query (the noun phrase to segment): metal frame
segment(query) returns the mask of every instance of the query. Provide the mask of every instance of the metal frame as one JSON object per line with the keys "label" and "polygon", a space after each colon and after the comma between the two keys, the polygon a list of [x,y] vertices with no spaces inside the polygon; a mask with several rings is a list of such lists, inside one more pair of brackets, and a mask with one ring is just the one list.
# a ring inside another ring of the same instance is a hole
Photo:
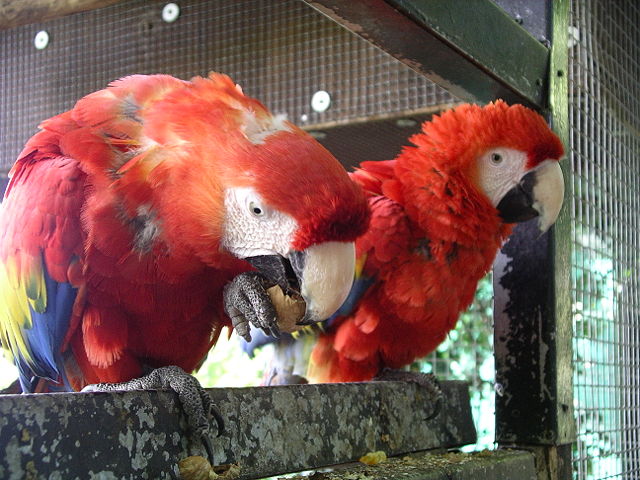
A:
{"label": "metal frame", "polygon": [[[571,479],[571,445],[575,440],[575,425],[573,409],[571,300],[570,275],[571,244],[570,237],[570,209],[566,205],[552,231],[536,240],[532,225],[525,224],[518,227],[497,258],[494,270],[494,287],[496,298],[495,318],[496,382],[500,387],[496,402],[496,439],[500,445],[531,446],[538,456],[539,478],[560,479]],[[565,146],[569,147],[568,76],[567,35],[569,0],[553,1],[552,20],[552,44],[550,60],[548,103],[549,119]],[[569,162],[562,162],[568,194],[571,175]]]}
{"label": "metal frame", "polygon": [[550,51],[490,0],[474,0],[472,8],[467,0],[303,0],[310,5],[353,32],[372,43],[463,100],[479,102],[488,102],[499,97],[510,103],[520,103],[540,109],[544,104],[549,55]]}

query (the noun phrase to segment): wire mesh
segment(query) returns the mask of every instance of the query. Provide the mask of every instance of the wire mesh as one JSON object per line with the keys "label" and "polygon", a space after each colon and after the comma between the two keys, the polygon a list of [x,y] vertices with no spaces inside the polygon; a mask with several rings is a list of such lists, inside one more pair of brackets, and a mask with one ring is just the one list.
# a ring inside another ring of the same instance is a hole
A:
{"label": "wire mesh", "polygon": [[[180,1],[180,18],[172,23],[165,23],[160,16],[164,2],[132,0],[114,6],[0,32],[0,138],[1,166],[6,171],[41,120],[71,108],[77,99],[88,93],[104,87],[112,80],[135,73],[168,73],[185,79],[215,71],[227,73],[242,86],[246,93],[259,99],[276,113],[286,113],[291,121],[303,126],[329,122],[344,122],[352,119],[412,110],[455,101],[451,95],[398,61],[333,22],[299,0]],[[329,91],[332,105],[324,112],[314,112],[309,102],[317,90]],[[46,49],[38,50],[34,47],[34,36],[42,28],[49,33],[50,41]]]}
{"label": "wire mesh", "polygon": [[639,478],[640,470],[640,323],[640,279],[640,179],[640,5],[634,0],[573,0],[572,5],[570,68],[571,158],[574,175],[572,200],[574,257],[572,263],[572,275],[574,334],[574,383],[578,439],[574,452],[574,477],[580,479]]}

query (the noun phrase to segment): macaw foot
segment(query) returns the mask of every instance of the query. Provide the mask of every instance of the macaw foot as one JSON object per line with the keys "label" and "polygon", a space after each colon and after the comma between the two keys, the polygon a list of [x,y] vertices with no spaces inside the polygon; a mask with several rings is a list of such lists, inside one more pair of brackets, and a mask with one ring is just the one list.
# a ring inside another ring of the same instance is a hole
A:
{"label": "macaw foot", "polygon": [[427,374],[423,373],[385,368],[372,380],[377,381],[404,381],[413,382],[427,389],[433,399],[434,407],[433,412],[424,420],[428,421],[436,417],[440,412],[442,408],[443,398],[443,394],[440,388],[440,384],[434,374],[430,373]]}
{"label": "macaw foot", "polygon": [[188,422],[191,434],[200,439],[203,443],[212,464],[213,462],[213,450],[209,436],[210,424],[209,420],[211,415],[215,420],[219,436],[224,430],[224,422],[221,415],[213,403],[210,396],[199,383],[197,379],[177,366],[168,366],[153,370],[145,376],[121,383],[104,383],[88,385],[81,391],[86,392],[105,392],[143,390],[172,390],[177,393]]}
{"label": "macaw foot", "polygon": [[277,322],[276,311],[266,290],[273,285],[262,273],[252,271],[239,274],[224,287],[223,302],[225,311],[232,321],[233,326],[239,335],[249,342],[251,341],[250,324],[263,330],[265,334],[280,338],[280,332]]}

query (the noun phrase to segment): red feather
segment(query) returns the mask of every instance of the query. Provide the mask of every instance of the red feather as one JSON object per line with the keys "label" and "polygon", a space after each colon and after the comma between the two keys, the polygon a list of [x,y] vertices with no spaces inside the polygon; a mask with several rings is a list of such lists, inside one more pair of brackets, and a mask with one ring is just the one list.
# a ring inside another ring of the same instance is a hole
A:
{"label": "red feather", "polygon": [[471,304],[478,281],[490,268],[498,250],[511,231],[511,225],[502,223],[497,211],[475,185],[474,160],[487,150],[499,146],[512,148],[527,152],[529,169],[549,158],[558,160],[563,154],[562,144],[538,114],[519,105],[509,107],[502,100],[486,106],[464,105],[446,112],[423,125],[422,132],[412,137],[413,147],[405,147],[395,160],[383,162],[365,162],[350,176],[369,193],[372,216],[369,229],[356,243],[358,256],[365,259],[364,275],[376,280],[350,315],[337,318],[326,333],[321,335],[311,357],[309,376],[311,381],[359,381],[371,379],[384,367],[400,368],[433,351],[454,327],[459,314]]}
{"label": "red feather", "polygon": [[[72,110],[41,123],[42,130],[29,140],[12,170],[12,179],[2,206],[0,262],[23,264],[22,272],[32,272],[42,255],[45,269],[37,274],[75,287],[75,302],[68,318],[60,319],[68,325],[53,356],[63,355],[58,370],[76,388],[99,381],[123,381],[139,375],[144,365],[155,367],[172,364],[191,372],[198,366],[229,321],[222,309],[222,289],[227,282],[250,266],[224,250],[220,241],[224,221],[223,194],[227,187],[252,186],[272,206],[290,215],[301,225],[293,247],[301,248],[327,240],[351,241],[365,230],[369,216],[365,197],[333,156],[305,133],[288,123],[274,118],[258,101],[244,96],[228,77],[212,73],[208,79],[196,78],[188,83],[166,75],[128,77],[80,100]],[[33,370],[38,368],[37,345],[27,345],[28,352],[14,351],[17,360],[32,357],[27,363]],[[14,320],[9,313],[7,319],[0,318],[0,329],[9,330],[7,322],[18,321],[25,337],[31,327],[27,319]],[[55,325],[39,325],[44,331]]]}

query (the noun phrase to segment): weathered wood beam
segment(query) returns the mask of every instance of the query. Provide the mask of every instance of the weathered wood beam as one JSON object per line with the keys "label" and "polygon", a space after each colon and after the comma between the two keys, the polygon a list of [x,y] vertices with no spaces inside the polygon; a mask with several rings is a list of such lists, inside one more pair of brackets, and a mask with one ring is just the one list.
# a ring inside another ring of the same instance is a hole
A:
{"label": "weathered wood beam", "polygon": [[[353,461],[369,451],[384,450],[389,456],[427,449],[458,446],[475,442],[475,433],[470,410],[467,384],[463,382],[443,382],[444,406],[439,416],[427,421],[433,407],[427,390],[412,383],[394,382],[371,382],[356,384],[335,384],[227,389],[211,389],[210,393],[225,420],[227,428],[223,435],[212,438],[216,464],[239,463],[241,468],[241,479],[256,478]],[[143,478],[166,479],[178,478],[176,461],[192,454],[204,454],[200,445],[189,445],[185,431],[186,425],[174,394],[167,392],[133,392],[116,394],[98,393],[15,395],[0,395],[0,478],[90,478],[98,472],[104,472],[102,478],[134,479]]]}
{"label": "weathered wood beam", "polygon": [[0,0],[0,29],[12,28],[18,26],[33,23],[37,23],[63,16],[83,11],[92,10],[121,2],[123,0]]}
{"label": "weathered wood beam", "polygon": [[[494,281],[495,303],[494,308],[495,334],[496,382],[499,387],[496,399],[496,440],[500,445],[533,450],[536,454],[539,480],[568,480],[572,478],[572,444],[576,438],[573,398],[572,342],[573,336],[571,285],[571,259],[572,255],[570,186],[572,181],[571,164],[567,158],[561,164],[565,179],[565,204],[553,228],[543,236],[538,235],[537,226],[531,222],[519,225],[504,246],[494,265]],[[568,149],[570,129],[568,85],[568,50],[569,0],[553,0],[552,5],[552,41],[549,80],[549,121],[564,144]]]}
{"label": "weathered wood beam", "polygon": [[308,4],[354,33],[365,39],[464,101],[487,102],[500,98],[510,103],[521,103],[541,110],[545,105],[550,51],[490,0],[474,0],[471,7],[469,0],[303,0]]}

